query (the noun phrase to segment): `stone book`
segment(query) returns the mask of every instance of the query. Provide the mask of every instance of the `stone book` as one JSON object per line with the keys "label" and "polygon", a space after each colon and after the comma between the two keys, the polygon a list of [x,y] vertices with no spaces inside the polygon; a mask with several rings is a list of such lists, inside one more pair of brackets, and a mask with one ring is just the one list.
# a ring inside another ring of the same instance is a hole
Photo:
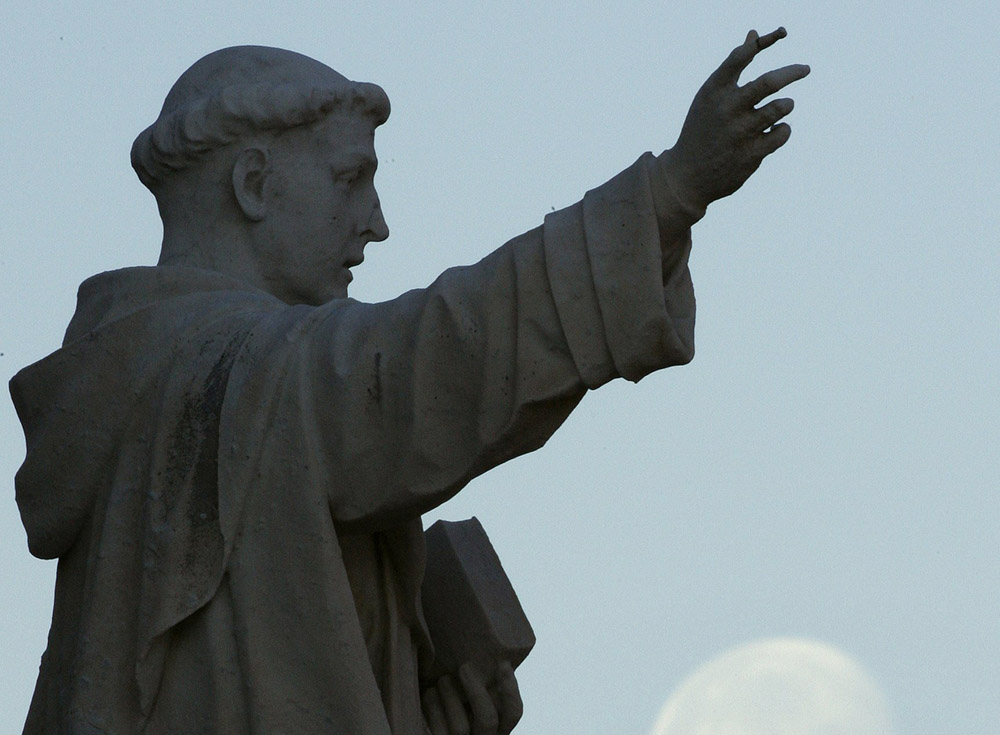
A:
{"label": "stone book", "polygon": [[495,551],[478,519],[473,517],[459,522],[439,521],[426,530],[427,562],[422,588],[423,609],[435,652],[430,678],[435,679],[446,674],[455,674],[463,663],[472,660],[489,682],[493,679],[498,661],[508,661],[514,669],[525,659],[535,643],[534,633]]}

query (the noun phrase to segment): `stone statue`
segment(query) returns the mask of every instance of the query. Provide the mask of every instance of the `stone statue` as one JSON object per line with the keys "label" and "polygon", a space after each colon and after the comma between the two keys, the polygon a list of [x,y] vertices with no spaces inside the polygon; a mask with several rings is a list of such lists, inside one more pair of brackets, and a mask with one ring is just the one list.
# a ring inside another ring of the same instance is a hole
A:
{"label": "stone statue", "polygon": [[447,270],[430,286],[381,304],[360,303],[347,297],[352,267],[362,262],[366,244],[389,236],[375,189],[374,130],[389,116],[389,99],[376,85],[352,82],[317,61],[280,49],[238,46],[207,55],[183,74],[168,94],[158,119],[134,141],[132,165],[156,199],[165,229],[159,265],[102,273],[84,282],[62,348],[16,375],[10,389],[27,438],[27,457],[16,478],[17,500],[33,555],[59,559],[52,626],[25,728],[25,733],[352,733],[509,733],[521,715],[521,702],[510,662],[499,661],[492,676],[469,664],[436,680],[424,676],[434,656],[419,597],[426,553],[420,517],[492,467],[541,446],[588,391],[620,376],[632,380],[693,358],[694,298],[687,265],[691,228],[712,201],[733,193],[789,136],[790,99],[763,100],[810,71],[803,65],[784,66],[740,87],[737,78],[757,53],[786,35],[783,28],[761,37],[752,31],[699,90],[675,146],[658,156],[646,153],[619,175],[469,267]]}

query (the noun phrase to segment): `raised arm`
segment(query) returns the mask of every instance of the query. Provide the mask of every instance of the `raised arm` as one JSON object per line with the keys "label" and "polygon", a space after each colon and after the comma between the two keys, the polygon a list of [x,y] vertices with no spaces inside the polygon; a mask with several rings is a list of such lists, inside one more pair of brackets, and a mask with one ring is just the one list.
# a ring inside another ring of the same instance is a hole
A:
{"label": "raised arm", "polygon": [[544,225],[511,241],[476,265],[448,270],[430,287],[379,305],[340,299],[318,308],[296,307],[267,321],[249,342],[251,352],[267,356],[267,367],[246,377],[261,382],[247,391],[267,398],[266,405],[251,405],[251,413],[266,412],[276,418],[264,423],[250,415],[242,422],[266,429],[256,440],[277,446],[246,448],[246,456],[287,455],[288,481],[321,478],[335,521],[356,530],[385,528],[416,517],[451,497],[474,477],[511,458],[542,446],[586,392],[618,376],[635,381],[656,369],[688,362],[693,356],[694,298],[687,266],[690,227],[710,202],[735,191],[788,136],[787,125],[777,122],[791,110],[790,99],[757,106],[766,97],[809,72],[800,64],[773,71],[740,88],[737,78],[757,53],[785,35],[782,28],[762,38],[752,31],[699,90],[675,147],[658,157],[646,155],[614,179],[588,193],[580,203],[547,216]]}

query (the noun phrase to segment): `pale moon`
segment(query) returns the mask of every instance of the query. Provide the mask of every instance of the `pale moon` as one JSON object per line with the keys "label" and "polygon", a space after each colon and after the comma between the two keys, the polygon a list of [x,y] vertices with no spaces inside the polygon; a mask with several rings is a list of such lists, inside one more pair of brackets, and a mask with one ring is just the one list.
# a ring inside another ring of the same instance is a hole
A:
{"label": "pale moon", "polygon": [[878,685],[862,666],[838,649],[825,643],[795,638],[778,638],[742,645],[711,660],[684,681],[663,707],[650,735],[891,735],[893,731],[888,706]]}

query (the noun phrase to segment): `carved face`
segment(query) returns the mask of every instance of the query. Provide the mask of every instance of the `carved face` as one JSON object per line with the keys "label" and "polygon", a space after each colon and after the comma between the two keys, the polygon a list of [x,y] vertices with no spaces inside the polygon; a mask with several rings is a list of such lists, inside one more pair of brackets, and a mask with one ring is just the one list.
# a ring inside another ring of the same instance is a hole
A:
{"label": "carved face", "polygon": [[367,243],[387,239],[388,233],[374,184],[377,161],[374,146],[374,125],[370,119],[361,115],[337,114],[310,126],[290,130],[276,138],[270,148],[270,161],[265,186],[266,213],[261,223],[266,229],[264,251],[260,256],[270,291],[289,303],[322,304],[332,299],[345,297],[352,277],[350,268],[361,263]]}

